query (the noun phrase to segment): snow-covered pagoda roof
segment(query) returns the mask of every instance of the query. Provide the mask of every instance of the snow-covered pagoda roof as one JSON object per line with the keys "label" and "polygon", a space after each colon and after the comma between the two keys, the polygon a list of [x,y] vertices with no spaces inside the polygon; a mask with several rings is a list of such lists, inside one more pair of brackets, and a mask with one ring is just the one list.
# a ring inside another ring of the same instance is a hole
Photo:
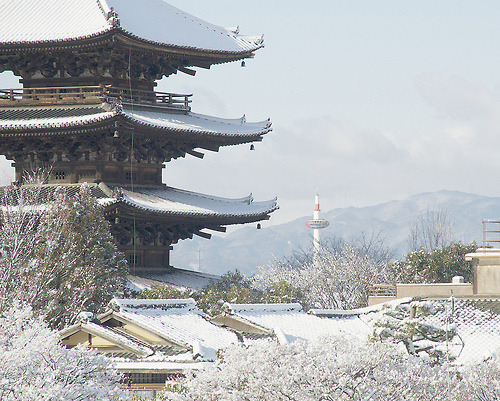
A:
{"label": "snow-covered pagoda roof", "polygon": [[172,267],[168,269],[161,268],[159,269],[154,269],[150,268],[141,270],[136,268],[136,276],[128,276],[127,279],[129,288],[134,291],[140,291],[146,288],[158,287],[166,284],[175,288],[200,290],[211,282],[214,282],[220,279],[220,276],[203,272],[202,272]]}
{"label": "snow-covered pagoda roof", "polygon": [[52,45],[56,47],[70,45],[74,42],[96,38],[115,33],[129,40],[149,45],[214,53],[243,54],[248,55],[263,46],[262,37],[254,37],[240,36],[237,29],[227,29],[206,22],[160,0],[9,0],[0,2],[0,14],[2,21],[0,25],[0,48],[7,46],[11,48],[17,45]]}
{"label": "snow-covered pagoda roof", "polygon": [[[43,187],[48,196],[52,196],[54,188],[63,188],[70,197],[78,193],[82,185],[88,185],[91,193],[107,212],[112,212],[119,207],[125,217],[128,212],[138,216],[142,214],[160,221],[164,220],[170,222],[178,220],[196,222],[196,228],[194,234],[210,239],[210,234],[198,232],[198,229],[206,228],[221,231],[218,227],[227,225],[248,223],[268,219],[270,214],[279,208],[276,198],[268,201],[254,202],[252,195],[242,198],[235,199],[223,198],[174,188],[164,185],[144,186],[136,185],[133,189],[116,184],[100,182],[87,184],[47,184]],[[182,286],[189,286],[191,281],[198,282],[198,286],[202,287],[211,279],[217,278],[217,276],[211,275],[190,274],[186,271],[180,271],[168,278],[161,274],[156,277],[152,275],[149,279],[169,282],[170,279],[172,284]]]}
{"label": "snow-covered pagoda roof", "polygon": [[118,203],[125,204],[144,211],[162,214],[202,217],[254,217],[266,215],[277,209],[277,200],[273,199],[268,201],[254,202],[252,195],[243,198],[235,199],[222,198],[178,189],[170,187],[140,187],[136,186],[133,191],[122,187],[118,187],[119,196],[113,200],[113,203]]}
{"label": "snow-covered pagoda roof", "polygon": [[175,113],[160,108],[154,109],[123,107],[110,107],[105,103],[101,105],[26,107],[4,108],[0,109],[0,134],[28,130],[44,130],[45,136],[50,129],[75,128],[91,124],[115,119],[120,117],[134,124],[165,131],[221,137],[255,137],[263,135],[271,131],[271,124],[270,120],[252,123],[246,121],[245,117],[234,119],[226,119],[189,112],[185,113]]}
{"label": "snow-covered pagoda roof", "polygon": [[[202,147],[217,151],[220,146],[227,146],[261,141],[263,136],[272,130],[272,123],[268,120],[257,122],[246,122],[245,117],[234,119],[226,119],[188,112],[177,113],[164,108],[140,107],[133,108],[129,106],[113,105],[104,103],[95,105],[71,105],[35,106],[0,108],[0,136],[35,135],[49,136],[54,135],[60,136],[71,135],[76,132],[114,129],[117,120],[122,126],[134,128],[135,134],[150,137],[153,130],[158,140],[186,141],[196,148],[198,143]],[[178,155],[185,155],[185,149]]]}

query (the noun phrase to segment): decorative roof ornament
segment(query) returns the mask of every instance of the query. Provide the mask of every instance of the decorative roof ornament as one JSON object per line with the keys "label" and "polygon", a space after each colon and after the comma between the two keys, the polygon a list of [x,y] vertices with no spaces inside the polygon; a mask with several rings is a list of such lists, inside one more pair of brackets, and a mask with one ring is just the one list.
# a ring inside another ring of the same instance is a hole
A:
{"label": "decorative roof ornament", "polygon": [[112,6],[106,16],[108,21],[112,24],[113,27],[119,27],[120,25],[120,20],[118,16],[118,14],[114,9]]}
{"label": "decorative roof ornament", "polygon": [[240,31],[239,26],[239,25],[235,27],[226,28],[227,31],[235,35],[238,35]]}

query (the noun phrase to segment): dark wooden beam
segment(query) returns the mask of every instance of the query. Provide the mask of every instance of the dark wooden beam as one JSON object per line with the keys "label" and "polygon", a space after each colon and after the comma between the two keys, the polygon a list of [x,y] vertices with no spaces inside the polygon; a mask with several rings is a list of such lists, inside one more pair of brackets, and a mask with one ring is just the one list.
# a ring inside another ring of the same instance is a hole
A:
{"label": "dark wooden beam", "polygon": [[204,158],[204,154],[191,149],[181,149],[186,152],[186,153],[198,158],[202,159]]}
{"label": "dark wooden beam", "polygon": [[186,74],[193,76],[196,74],[196,71],[185,67],[179,67],[179,71],[180,71]]}
{"label": "dark wooden beam", "polygon": [[223,232],[226,232],[226,227],[220,226],[208,226],[205,228],[213,231]]}
{"label": "dark wooden beam", "polygon": [[212,236],[213,235],[200,231],[196,231],[194,232],[193,233],[193,234],[201,237],[206,239],[210,239]]}

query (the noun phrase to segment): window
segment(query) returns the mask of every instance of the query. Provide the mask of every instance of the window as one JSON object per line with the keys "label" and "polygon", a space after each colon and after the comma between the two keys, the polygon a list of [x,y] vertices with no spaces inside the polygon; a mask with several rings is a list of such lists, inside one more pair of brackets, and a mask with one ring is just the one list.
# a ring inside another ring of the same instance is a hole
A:
{"label": "window", "polygon": [[141,264],[142,260],[142,259],[141,255],[135,254],[131,254],[129,255],[128,256],[128,260],[129,264],[134,266],[137,265]]}
{"label": "window", "polygon": [[55,180],[64,180],[66,177],[66,173],[63,171],[55,171],[54,174]]}
{"label": "window", "polygon": [[83,170],[79,172],[80,177],[85,178],[94,177],[96,175],[96,171],[94,170]]}

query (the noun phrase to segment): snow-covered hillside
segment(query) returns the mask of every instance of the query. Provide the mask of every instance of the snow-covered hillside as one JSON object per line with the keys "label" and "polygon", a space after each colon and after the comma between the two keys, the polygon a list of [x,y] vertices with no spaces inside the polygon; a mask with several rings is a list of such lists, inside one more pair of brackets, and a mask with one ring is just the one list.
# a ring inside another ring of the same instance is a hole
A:
{"label": "snow-covered hillside", "polygon": [[[482,219],[500,219],[500,197],[490,197],[453,191],[438,191],[440,192],[418,194],[403,200],[392,201],[372,206],[358,208],[352,207],[335,209],[322,214],[330,222],[330,226],[322,231],[323,238],[335,236],[347,238],[360,236],[363,232],[369,235],[374,232],[379,233],[385,238],[387,245],[393,247],[398,258],[407,251],[407,237],[410,229],[418,217],[428,211],[443,211],[454,224],[455,238],[464,242],[475,241],[479,243],[482,239]],[[219,274],[238,268],[247,275],[255,274],[257,266],[265,265],[271,260],[289,255],[295,250],[308,250],[312,243],[312,231],[306,227],[305,222],[312,216],[305,216],[287,223],[257,230],[254,225],[245,226],[234,231],[224,237],[213,236],[209,241],[200,238],[184,241],[174,246],[170,262],[177,267],[197,270],[200,264],[202,271]]]}

